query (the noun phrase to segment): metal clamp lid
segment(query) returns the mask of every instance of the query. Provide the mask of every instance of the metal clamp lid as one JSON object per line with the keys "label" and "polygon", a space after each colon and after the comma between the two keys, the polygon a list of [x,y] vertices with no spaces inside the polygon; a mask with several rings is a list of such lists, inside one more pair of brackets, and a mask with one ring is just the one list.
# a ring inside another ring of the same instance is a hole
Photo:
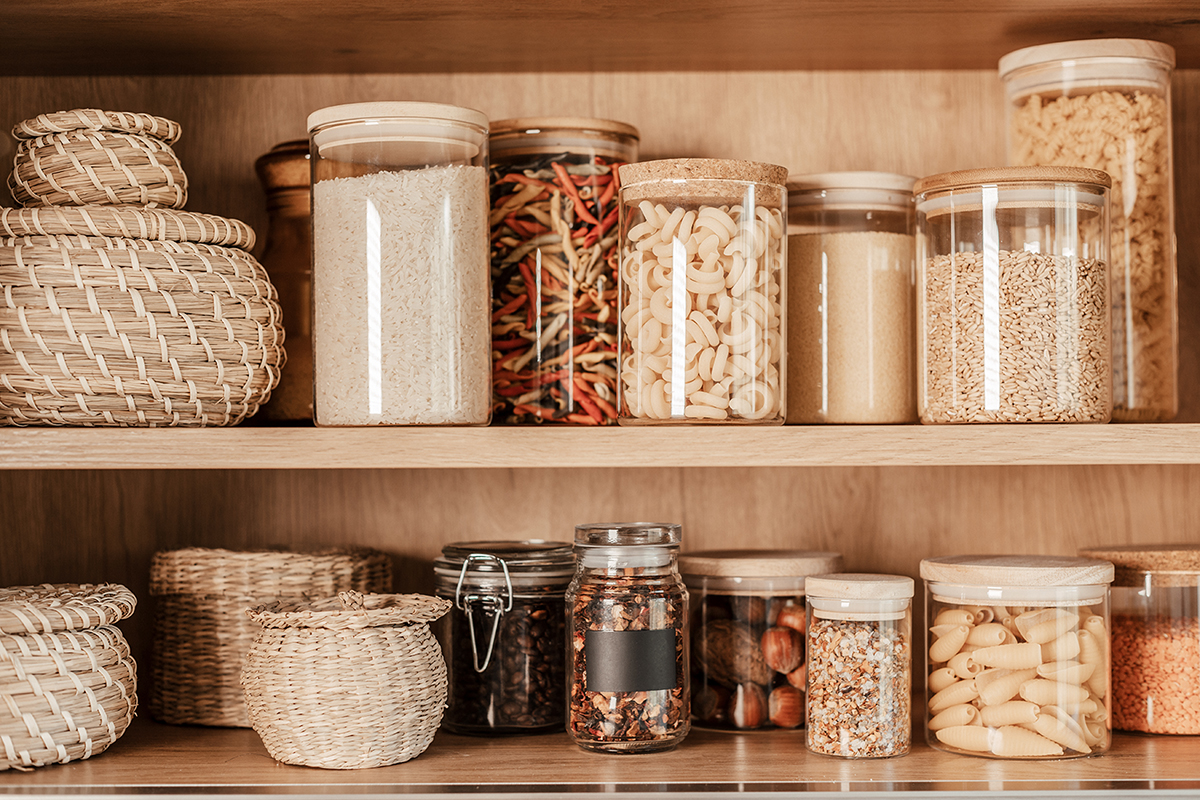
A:
{"label": "metal clamp lid", "polygon": [[[504,613],[513,610],[513,592],[511,580],[506,562],[494,555],[483,553],[471,553],[464,559],[455,592],[455,607],[465,613],[468,621],[473,654],[473,665],[476,672],[481,673],[487,669],[494,650],[500,621]],[[497,563],[504,574],[507,597],[502,601],[497,595],[470,593],[463,597],[462,588],[470,567],[475,563]],[[485,615],[489,610],[494,616],[486,653],[481,665],[474,621],[473,605],[477,605],[484,610]]]}

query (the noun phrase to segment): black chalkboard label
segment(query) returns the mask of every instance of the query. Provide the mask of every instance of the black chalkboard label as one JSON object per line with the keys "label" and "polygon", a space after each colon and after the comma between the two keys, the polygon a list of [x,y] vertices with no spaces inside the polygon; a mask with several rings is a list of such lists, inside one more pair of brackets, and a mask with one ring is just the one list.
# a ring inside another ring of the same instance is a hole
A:
{"label": "black chalkboard label", "polygon": [[674,689],[678,687],[678,672],[676,664],[676,631],[672,628],[656,630],[616,631],[587,630],[585,634],[586,662],[586,687],[588,691],[611,692],[636,692]]}

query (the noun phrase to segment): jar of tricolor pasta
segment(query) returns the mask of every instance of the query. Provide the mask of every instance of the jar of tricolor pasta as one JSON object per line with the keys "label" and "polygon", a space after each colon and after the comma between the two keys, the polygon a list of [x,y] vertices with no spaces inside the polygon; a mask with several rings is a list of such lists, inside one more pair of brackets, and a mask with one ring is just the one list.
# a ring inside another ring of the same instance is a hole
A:
{"label": "jar of tricolor pasta", "polygon": [[936,749],[968,755],[1022,759],[1063,758],[1102,754],[1111,744],[1109,587],[1114,575],[1113,563],[1097,559],[1049,556],[957,556],[922,560],[919,572],[925,581],[928,634],[926,712],[927,742]]}
{"label": "jar of tricolor pasta", "polygon": [[783,423],[786,405],[785,250],[786,168],[769,164],[713,159],[675,159],[629,164],[620,168],[620,281],[619,420],[621,424],[691,423]]}

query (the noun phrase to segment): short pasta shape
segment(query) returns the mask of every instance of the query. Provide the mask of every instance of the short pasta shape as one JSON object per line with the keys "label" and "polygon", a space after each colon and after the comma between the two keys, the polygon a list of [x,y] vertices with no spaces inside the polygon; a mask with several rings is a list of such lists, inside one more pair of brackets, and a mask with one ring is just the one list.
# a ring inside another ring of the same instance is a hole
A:
{"label": "short pasta shape", "polygon": [[929,658],[931,662],[936,663],[948,662],[950,658],[959,652],[965,644],[971,629],[965,625],[949,626],[942,634],[938,634],[935,627],[934,632],[938,637],[929,648]]}
{"label": "short pasta shape", "polygon": [[1008,631],[1001,623],[992,622],[978,625],[971,630],[967,638],[967,643],[980,647],[998,646],[1006,642]]}
{"label": "short pasta shape", "polygon": [[1015,700],[997,705],[984,706],[979,711],[982,724],[992,728],[1007,725],[1031,724],[1036,721],[1040,709],[1038,705],[1026,701]]}
{"label": "short pasta shape", "polygon": [[959,680],[959,677],[951,667],[943,667],[930,673],[927,682],[928,689],[931,694],[936,694]]}
{"label": "short pasta shape", "polygon": [[1043,706],[1048,705],[1066,706],[1081,704],[1089,695],[1089,690],[1085,687],[1037,678],[1027,681],[1020,686],[1019,693],[1023,699]]}
{"label": "short pasta shape", "polygon": [[968,703],[980,695],[973,679],[968,681],[960,681],[944,689],[931,697],[928,704],[929,709],[932,713],[937,714],[953,705]]}
{"label": "short pasta shape", "polygon": [[928,726],[929,730],[936,731],[949,727],[958,726],[976,725],[980,723],[980,710],[969,704],[956,704],[945,709],[930,719]]}
{"label": "short pasta shape", "polygon": [[980,699],[986,705],[998,705],[1008,702],[1018,695],[1022,686],[1036,676],[1036,670],[1029,669],[1025,670],[1015,670],[988,682],[980,692]]}
{"label": "short pasta shape", "polygon": [[1037,668],[1042,662],[1042,657],[1040,645],[1033,643],[1017,643],[1000,645],[977,650],[972,654],[975,661],[986,666],[1013,669]]}
{"label": "short pasta shape", "polygon": [[991,748],[992,729],[983,726],[966,725],[962,726],[951,726],[934,731],[936,738],[948,747],[974,752],[990,752]]}
{"label": "short pasta shape", "polygon": [[1025,757],[1046,756],[1063,756],[1062,746],[1028,729],[1015,726],[1005,726],[994,730],[991,752],[999,756]]}
{"label": "short pasta shape", "polygon": [[959,653],[950,658],[947,665],[955,674],[960,679],[968,680],[977,676],[984,670],[984,667],[976,662],[973,657],[973,653],[960,651]]}
{"label": "short pasta shape", "polygon": [[1026,612],[1016,617],[1015,622],[1019,635],[1027,642],[1032,642],[1040,645],[1054,640],[1068,631],[1078,627],[1079,616],[1071,612],[1055,608],[1049,608]]}
{"label": "short pasta shape", "polygon": [[1056,639],[1041,646],[1043,661],[1049,662],[1058,661],[1067,661],[1075,659],[1079,656],[1080,650],[1078,636],[1075,631],[1068,631]]}
{"label": "short pasta shape", "polygon": [[1038,676],[1049,680],[1073,684],[1081,685],[1091,677],[1096,668],[1096,664],[1085,664],[1075,661],[1057,661],[1041,664],[1037,669]]}
{"label": "short pasta shape", "polygon": [[1085,740],[1082,728],[1070,716],[1056,708],[1049,706],[1043,709],[1031,726],[1033,730],[1048,739],[1070,750],[1082,753],[1090,753],[1091,749]]}

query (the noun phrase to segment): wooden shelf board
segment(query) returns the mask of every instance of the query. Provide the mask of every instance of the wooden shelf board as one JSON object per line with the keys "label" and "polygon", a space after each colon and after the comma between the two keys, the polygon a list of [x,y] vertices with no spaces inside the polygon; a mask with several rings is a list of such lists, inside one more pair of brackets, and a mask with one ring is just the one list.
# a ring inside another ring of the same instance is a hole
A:
{"label": "wooden shelf board", "polygon": [[1177,48],[1181,67],[1200,67],[1200,27],[1192,0],[1155,0],[1137,3],[1105,0],[1083,4],[1070,0],[1008,0],[992,3],[952,3],[936,0],[883,3],[861,0],[796,3],[789,0],[696,4],[688,0],[647,3],[621,0],[576,5],[534,0],[517,3],[485,3],[478,0],[346,0],[332,5],[321,0],[213,0],[202,3],[163,3],[152,0],[57,0],[51,3],[8,3],[0,33],[0,75],[506,72],[849,69],[993,69],[1004,53],[1029,45],[1080,38],[1127,37],[1162,40]]}
{"label": "wooden shelf board", "polygon": [[1200,424],[1161,424],[1157,425],[862,426],[706,427],[648,427],[597,429],[539,428],[344,428],[248,427],[194,430],[0,429],[0,467],[10,469],[192,469],[665,467],[938,466],[959,465],[1200,464]]}
{"label": "wooden shelf board", "polygon": [[597,785],[607,791],[658,793],[728,792],[797,793],[810,798],[815,793],[1038,791],[1040,796],[1060,792],[1127,796],[1141,789],[1200,790],[1195,737],[1143,737],[1117,734],[1108,754],[1092,758],[1040,762],[991,760],[944,754],[917,743],[908,756],[894,759],[849,761],[812,755],[804,747],[803,732],[735,734],[694,730],[676,751],[635,757],[616,757],[584,752],[561,734],[525,737],[469,738],[440,733],[429,750],[413,761],[384,768],[340,771],[284,766],[270,759],[254,731],[166,726],[140,719],[110,750],[90,760],[0,776],[0,794],[101,791],[105,793],[301,793],[327,796],[372,794],[459,794],[475,792],[516,796],[555,793],[594,794]]}

